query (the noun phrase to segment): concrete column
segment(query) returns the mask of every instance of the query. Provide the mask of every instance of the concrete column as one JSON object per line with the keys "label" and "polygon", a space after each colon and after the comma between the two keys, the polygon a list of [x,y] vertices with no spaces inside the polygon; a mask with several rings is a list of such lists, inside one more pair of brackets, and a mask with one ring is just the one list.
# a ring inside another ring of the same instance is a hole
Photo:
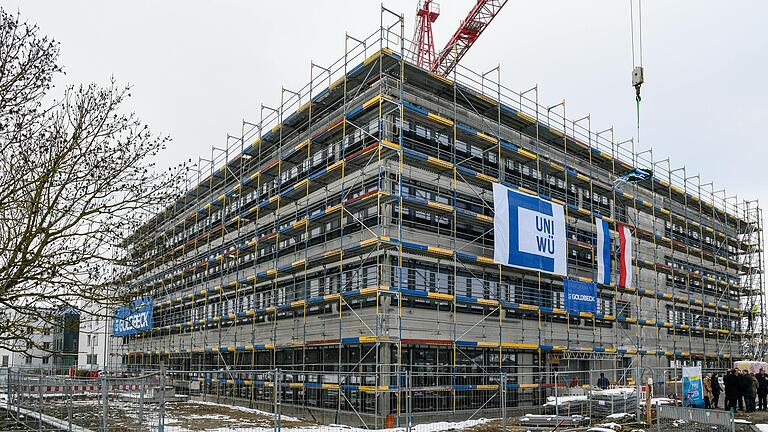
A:
{"label": "concrete column", "polygon": [[[388,343],[380,343],[378,348],[379,352],[379,364],[377,373],[379,376],[379,381],[378,385],[383,387],[392,385],[396,381],[391,378],[393,372],[391,368],[392,358],[391,354],[394,344]],[[377,416],[381,418],[378,427],[382,427],[387,415],[390,414],[390,409],[392,398],[392,394],[388,392],[377,392],[378,406]]]}

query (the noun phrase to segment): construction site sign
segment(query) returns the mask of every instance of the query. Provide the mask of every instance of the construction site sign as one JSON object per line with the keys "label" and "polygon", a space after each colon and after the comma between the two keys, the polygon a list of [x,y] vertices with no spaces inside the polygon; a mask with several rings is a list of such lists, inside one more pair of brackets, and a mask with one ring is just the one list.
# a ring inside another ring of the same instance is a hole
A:
{"label": "construction site sign", "polygon": [[700,366],[694,366],[690,367],[683,367],[683,388],[684,404],[687,406],[700,407],[704,406],[702,375],[702,371]]}

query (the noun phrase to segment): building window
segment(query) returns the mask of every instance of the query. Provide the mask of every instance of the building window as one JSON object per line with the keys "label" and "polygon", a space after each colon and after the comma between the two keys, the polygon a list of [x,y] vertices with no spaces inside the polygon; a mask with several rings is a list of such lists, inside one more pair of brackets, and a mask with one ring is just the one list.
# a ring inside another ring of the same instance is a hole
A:
{"label": "building window", "polygon": [[42,358],[42,364],[48,364],[49,362],[49,357],[47,356]]}
{"label": "building window", "polygon": [[97,356],[99,355],[95,354],[88,354],[87,357],[87,364],[90,365],[97,365],[98,363]]}
{"label": "building window", "polygon": [[564,306],[564,292],[562,292],[556,291],[552,293],[553,301],[552,307],[561,308],[565,307]]}
{"label": "building window", "polygon": [[2,360],[2,367],[8,367],[9,365],[9,355],[3,355]]}
{"label": "building window", "polygon": [[32,362],[32,357],[30,355],[26,355],[25,358],[25,364],[31,364]]}

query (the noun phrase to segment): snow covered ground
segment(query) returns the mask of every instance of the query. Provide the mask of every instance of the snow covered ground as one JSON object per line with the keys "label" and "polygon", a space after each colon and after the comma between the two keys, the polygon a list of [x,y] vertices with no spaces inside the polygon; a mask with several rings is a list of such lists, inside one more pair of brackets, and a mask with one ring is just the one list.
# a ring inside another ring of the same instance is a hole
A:
{"label": "snow covered ground", "polygon": [[[407,429],[403,427],[388,429],[382,429],[376,430],[352,427],[341,425],[318,425],[314,426],[289,427],[283,426],[281,430],[287,432],[366,432],[378,431],[385,432],[402,432]],[[486,423],[491,420],[485,419],[478,419],[459,422],[440,422],[416,425],[411,430],[415,432],[436,432],[454,430],[460,430]],[[268,427],[246,427],[242,428],[236,427],[226,427],[210,429],[206,429],[206,431],[217,432],[270,432],[274,429],[270,426]],[[199,429],[187,429],[183,427],[166,426],[165,430],[168,432],[188,432],[199,431]]]}
{"label": "snow covered ground", "polygon": [[[244,407],[235,405],[219,404],[214,402],[206,401],[193,401],[189,403],[205,406],[215,407],[221,409],[229,409],[249,414],[253,414],[265,416],[272,418],[272,413],[267,412],[252,408]],[[291,422],[296,422],[300,421],[299,419],[291,416],[281,415],[281,420]]]}
{"label": "snow covered ground", "polygon": [[[224,432],[273,432],[274,417],[271,413],[252,408],[205,401],[186,401],[167,403],[165,411],[165,432],[199,432],[203,431]],[[109,400],[109,430],[136,430],[156,426],[158,421],[157,404],[146,403],[144,407],[144,422],[139,425],[138,404],[122,400]],[[100,423],[101,399],[72,401],[72,413],[73,423],[92,431],[98,430]],[[281,430],[288,432],[370,432],[370,429],[350,427],[342,425],[320,425],[293,417],[281,415]],[[460,422],[440,422],[418,425],[411,428],[415,432],[438,432],[452,430],[460,430],[490,422],[490,419],[477,419]],[[46,400],[46,412],[60,419],[65,419],[67,414],[67,401]],[[386,429],[387,432],[404,432],[406,427]],[[0,403],[5,404],[4,395],[0,394]]]}

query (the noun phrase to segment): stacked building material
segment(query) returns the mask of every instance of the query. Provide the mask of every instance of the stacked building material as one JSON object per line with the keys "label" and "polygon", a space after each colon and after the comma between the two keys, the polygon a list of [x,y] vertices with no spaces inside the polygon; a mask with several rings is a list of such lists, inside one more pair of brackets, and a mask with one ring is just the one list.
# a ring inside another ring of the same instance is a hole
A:
{"label": "stacked building material", "polygon": [[567,416],[580,414],[585,415],[588,413],[588,406],[589,402],[587,394],[580,394],[578,395],[562,395],[557,397],[553,396],[547,397],[547,402],[543,405],[547,414],[554,414],[567,415]]}
{"label": "stacked building material", "polygon": [[612,414],[621,413],[631,413],[636,411],[638,400],[635,388],[624,387],[626,388],[619,388],[595,391],[590,394],[591,411],[593,418],[605,418]]}

